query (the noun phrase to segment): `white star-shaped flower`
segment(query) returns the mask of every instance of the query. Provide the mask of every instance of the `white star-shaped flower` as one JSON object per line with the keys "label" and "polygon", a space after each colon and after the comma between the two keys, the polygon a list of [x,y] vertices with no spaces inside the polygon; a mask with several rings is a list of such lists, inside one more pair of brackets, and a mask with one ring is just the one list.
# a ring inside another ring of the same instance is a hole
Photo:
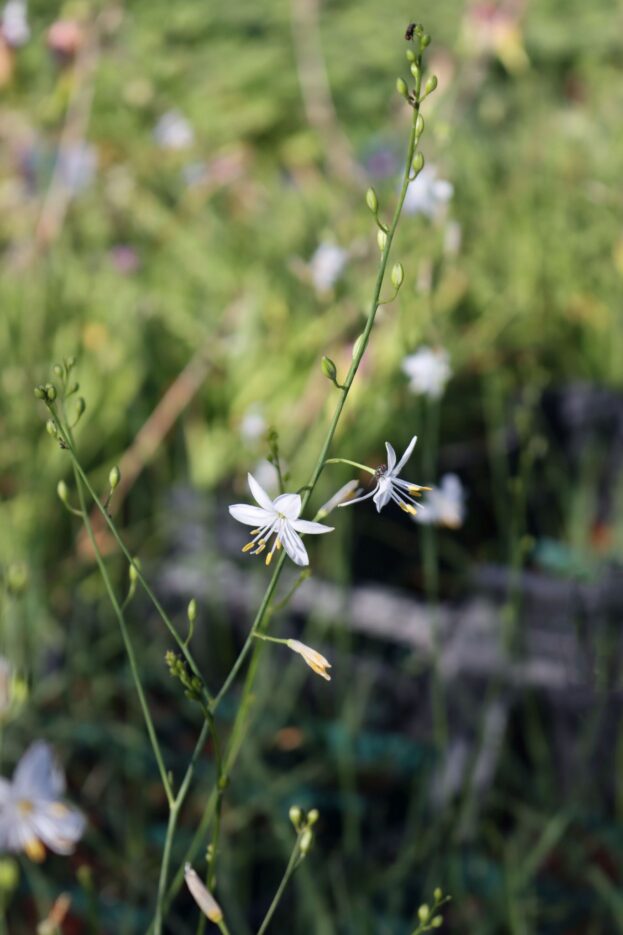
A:
{"label": "white star-shaped flower", "polygon": [[454,474],[447,474],[442,477],[440,486],[434,486],[420,506],[417,516],[415,521],[428,525],[438,525],[457,530],[463,524],[465,517],[465,492],[462,484],[458,476]]}
{"label": "white star-shaped flower", "polygon": [[432,348],[423,345],[419,350],[403,359],[402,364],[402,370],[410,380],[409,388],[413,393],[427,396],[432,399],[439,399],[443,395],[446,385],[452,375],[448,352],[441,348]]}
{"label": "white star-shaped flower", "polygon": [[230,514],[238,521],[246,525],[256,527],[251,531],[252,539],[243,548],[243,552],[252,551],[253,555],[261,554],[266,548],[271,537],[275,536],[272,546],[266,557],[266,564],[269,565],[276,550],[283,548],[296,565],[305,566],[309,564],[308,554],[299,534],[321,534],[331,532],[333,528],[316,522],[299,519],[302,508],[301,495],[294,493],[285,493],[272,500],[263,488],[252,475],[248,473],[248,481],[251,492],[258,506],[243,504],[234,504],[229,507]]}
{"label": "white star-shaped flower", "polygon": [[25,852],[32,860],[41,861],[45,855],[44,845],[56,853],[63,855],[71,854],[84,831],[85,819],[81,812],[61,801],[65,788],[64,774],[55,761],[51,748],[43,741],[36,741],[25,752],[16,766],[12,782],[0,777],[0,851]]}
{"label": "white star-shaped flower", "polygon": [[377,512],[379,512],[392,500],[398,504],[402,510],[412,515],[416,514],[415,498],[422,492],[430,489],[402,479],[399,476],[410,457],[417,441],[416,435],[411,440],[401,459],[396,464],[396,454],[392,445],[386,441],[387,463],[376,469],[375,474],[376,483],[372,490],[360,497],[338,504],[342,507],[357,503],[372,497],[376,505]]}

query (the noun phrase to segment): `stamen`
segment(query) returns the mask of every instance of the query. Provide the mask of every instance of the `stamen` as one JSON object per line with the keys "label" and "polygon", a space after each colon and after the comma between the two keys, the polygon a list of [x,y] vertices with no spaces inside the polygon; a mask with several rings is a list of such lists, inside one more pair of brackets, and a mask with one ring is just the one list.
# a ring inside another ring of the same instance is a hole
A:
{"label": "stamen", "polygon": [[244,553],[248,552],[255,545],[255,541],[250,541],[242,547],[241,551]]}
{"label": "stamen", "polygon": [[276,546],[278,552],[282,547],[281,539],[278,537],[276,541]]}
{"label": "stamen", "polygon": [[271,562],[273,554],[273,551],[271,550],[266,557],[265,562],[266,566],[269,566]]}

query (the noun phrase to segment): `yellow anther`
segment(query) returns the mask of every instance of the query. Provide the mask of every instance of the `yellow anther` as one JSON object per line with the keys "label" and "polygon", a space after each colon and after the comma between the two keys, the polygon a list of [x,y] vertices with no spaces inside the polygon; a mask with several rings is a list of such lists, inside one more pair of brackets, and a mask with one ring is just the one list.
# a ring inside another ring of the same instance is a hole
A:
{"label": "yellow anther", "polygon": [[258,534],[260,531],[259,527],[258,529],[251,530],[251,532],[250,534],[254,536]]}
{"label": "yellow anther", "polygon": [[282,546],[280,538],[277,538],[276,542],[276,546],[277,550],[280,550]]}
{"label": "yellow anther", "polygon": [[28,857],[33,861],[39,863],[43,861],[45,857],[45,849],[42,843],[37,838],[32,838],[24,844],[24,849]]}
{"label": "yellow anther", "polygon": [[253,553],[254,555],[258,555],[262,553],[265,549],[266,548],[265,544],[261,543],[258,547]]}
{"label": "yellow anther", "polygon": [[243,546],[241,551],[244,553],[248,552],[254,545],[255,543],[252,541]]}
{"label": "yellow anther", "polygon": [[266,566],[269,566],[271,562],[273,554],[272,550],[271,552],[268,553],[265,560]]}

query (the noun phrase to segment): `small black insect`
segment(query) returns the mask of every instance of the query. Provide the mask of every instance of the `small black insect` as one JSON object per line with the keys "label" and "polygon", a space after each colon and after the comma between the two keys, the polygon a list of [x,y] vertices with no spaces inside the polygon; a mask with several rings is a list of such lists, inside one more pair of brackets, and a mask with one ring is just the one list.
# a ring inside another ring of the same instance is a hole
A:
{"label": "small black insect", "polygon": [[407,28],[405,35],[405,40],[409,41],[413,40],[415,29],[417,25],[416,23],[411,23]]}

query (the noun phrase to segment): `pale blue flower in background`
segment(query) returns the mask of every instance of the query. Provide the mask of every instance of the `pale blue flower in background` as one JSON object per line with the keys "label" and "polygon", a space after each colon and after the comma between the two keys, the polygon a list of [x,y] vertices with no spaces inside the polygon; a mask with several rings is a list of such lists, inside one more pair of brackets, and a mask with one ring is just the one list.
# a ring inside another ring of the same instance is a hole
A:
{"label": "pale blue flower in background", "polygon": [[453,185],[448,181],[438,178],[437,169],[433,166],[424,166],[415,179],[409,184],[404,203],[403,209],[406,214],[413,215],[421,214],[433,221],[444,215],[447,205],[454,193]]}
{"label": "pale blue flower in background", "polygon": [[439,485],[431,488],[419,506],[415,521],[427,525],[438,525],[453,529],[457,529],[462,526],[465,518],[465,491],[459,477],[452,472],[443,476]]}
{"label": "pale blue flower in background", "polygon": [[32,860],[40,861],[45,857],[45,846],[59,855],[67,855],[72,853],[85,828],[85,818],[79,810],[61,801],[65,791],[65,780],[63,772],[56,762],[51,748],[43,741],[36,741],[25,752],[16,766],[12,781],[0,777],[0,851],[25,852]]}
{"label": "pale blue flower in background", "polygon": [[443,394],[446,386],[452,374],[448,353],[442,348],[432,348],[423,345],[417,352],[404,358],[401,366],[403,371],[409,379],[409,388],[413,393],[426,396],[432,399],[439,399]]}
{"label": "pale blue flower in background", "polygon": [[30,40],[31,32],[27,18],[27,5],[26,0],[8,0],[3,10],[0,21],[0,31],[6,42],[10,47],[16,49],[23,46]]}
{"label": "pale blue flower in background", "polygon": [[192,145],[195,137],[193,127],[179,110],[171,110],[162,115],[155,126],[153,133],[156,142],[161,148],[174,151],[186,149]]}

